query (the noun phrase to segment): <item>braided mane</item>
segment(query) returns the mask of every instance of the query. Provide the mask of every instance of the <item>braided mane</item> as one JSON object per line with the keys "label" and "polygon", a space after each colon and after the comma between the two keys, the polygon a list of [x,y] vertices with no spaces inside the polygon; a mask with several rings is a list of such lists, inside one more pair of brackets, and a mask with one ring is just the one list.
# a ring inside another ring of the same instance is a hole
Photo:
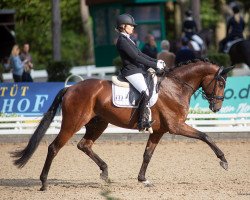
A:
{"label": "braided mane", "polygon": [[176,69],[177,68],[187,65],[191,63],[195,63],[201,61],[207,63],[216,64],[217,65],[215,62],[211,61],[207,58],[198,58],[196,59],[189,60],[186,62],[182,62],[176,65],[176,67],[171,69],[170,71],[172,71]]}

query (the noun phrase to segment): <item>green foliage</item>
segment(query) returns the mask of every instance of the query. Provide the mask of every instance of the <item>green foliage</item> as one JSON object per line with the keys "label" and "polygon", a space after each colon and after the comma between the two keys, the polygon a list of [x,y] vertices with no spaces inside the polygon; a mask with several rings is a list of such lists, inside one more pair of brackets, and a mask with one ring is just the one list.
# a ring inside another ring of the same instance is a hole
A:
{"label": "green foliage", "polygon": [[85,54],[86,48],[84,48],[87,44],[86,39],[82,34],[80,35],[75,32],[71,30],[65,30],[63,33],[62,42],[62,60],[69,60],[74,66],[78,66],[83,64],[83,54]]}
{"label": "green foliage", "polygon": [[216,63],[221,66],[229,66],[230,64],[230,58],[228,54],[220,53],[209,53],[208,56],[209,60],[210,60]]}
{"label": "green foliage", "polygon": [[218,12],[219,8],[218,4],[220,4],[219,1],[216,3],[216,7],[213,7],[214,3],[213,2],[215,1],[211,0],[201,0],[201,9],[200,14],[201,12],[201,17],[202,25],[203,29],[208,28],[214,28],[218,21],[220,21],[221,17],[220,13]]}
{"label": "green foliage", "polygon": [[122,67],[122,62],[120,56],[117,56],[117,57],[113,59],[113,64],[116,68],[116,73],[118,73]]}
{"label": "green foliage", "polygon": [[72,69],[72,64],[68,61],[51,61],[50,63],[49,61],[47,68],[46,68],[48,75],[48,81],[51,82],[63,82],[65,81],[67,77],[71,75],[70,73],[71,67]]}
{"label": "green foliage", "polygon": [[[20,46],[27,41],[30,45],[35,69],[44,69],[46,66],[48,61],[52,59],[52,36],[51,32],[52,20],[52,8],[51,1],[31,0],[1,0],[0,5],[0,9],[15,9],[15,24],[16,22],[15,29],[16,41]],[[83,55],[84,53],[84,49],[87,49],[87,44],[86,39],[83,34],[82,26],[82,22],[80,12],[80,1],[75,1],[61,0],[60,2],[62,25],[61,47],[62,51],[62,60],[71,60],[73,64],[78,65],[84,64]]]}

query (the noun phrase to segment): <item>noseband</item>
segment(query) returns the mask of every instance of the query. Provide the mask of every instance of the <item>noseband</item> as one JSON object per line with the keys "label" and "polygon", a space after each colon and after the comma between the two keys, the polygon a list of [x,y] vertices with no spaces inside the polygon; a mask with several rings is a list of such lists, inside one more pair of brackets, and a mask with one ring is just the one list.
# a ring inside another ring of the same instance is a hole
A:
{"label": "noseband", "polygon": [[221,76],[222,70],[223,72],[224,67],[222,67],[224,66],[220,67],[216,74],[216,75],[210,82],[207,86],[207,88],[210,87],[211,83],[215,80],[215,82],[212,93],[210,94],[204,94],[206,93],[202,91],[202,94],[205,99],[207,99],[211,106],[214,107],[215,103],[216,105],[215,100],[222,101],[224,100],[224,95],[222,96],[215,95],[215,91],[217,84],[220,79],[222,79],[224,83],[224,88],[225,86],[225,82],[226,82],[223,76]]}

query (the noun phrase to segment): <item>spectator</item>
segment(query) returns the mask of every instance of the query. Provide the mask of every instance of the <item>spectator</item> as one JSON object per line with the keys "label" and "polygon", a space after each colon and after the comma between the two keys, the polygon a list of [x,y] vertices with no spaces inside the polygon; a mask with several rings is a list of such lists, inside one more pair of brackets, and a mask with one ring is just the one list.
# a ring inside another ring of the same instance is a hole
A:
{"label": "spectator", "polygon": [[25,60],[22,62],[19,55],[20,51],[19,47],[17,46],[19,45],[14,45],[11,52],[10,61],[10,65],[12,69],[12,71],[14,82],[22,82],[22,75],[24,70],[24,66],[27,61],[28,60]]}
{"label": "spectator", "polygon": [[182,37],[182,46],[179,51],[178,50],[176,54],[176,58],[175,62],[177,66],[179,63],[189,61],[187,60],[192,60],[196,58],[194,52],[189,48],[188,43],[189,42],[188,38],[184,37],[183,39]]}
{"label": "spectator", "polygon": [[33,82],[33,80],[31,76],[31,71],[33,68],[32,58],[29,52],[29,50],[30,48],[28,43],[25,43],[23,46],[23,50],[20,56],[20,57],[22,61],[27,60],[27,63],[25,64],[23,73],[22,77],[22,81],[25,82]]}
{"label": "spectator", "polygon": [[147,55],[152,58],[156,59],[157,57],[157,52],[158,54],[157,49],[155,39],[153,35],[152,34],[148,34],[145,39],[145,44],[142,49],[142,53],[146,54]]}
{"label": "spectator", "polygon": [[161,49],[162,49],[160,53],[158,53],[157,58],[158,60],[162,60],[167,64],[165,65],[169,68],[174,68],[175,64],[175,54],[174,54],[169,51],[170,47],[169,41],[167,40],[163,40],[161,43]]}
{"label": "spectator", "polygon": [[3,72],[10,72],[10,61],[8,57],[4,57],[2,63],[3,68]]}
{"label": "spectator", "polygon": [[201,37],[197,35],[198,31],[196,23],[194,19],[193,20],[192,12],[191,10],[187,10],[185,13],[185,21],[184,19],[182,30],[183,28],[184,36],[186,37],[190,40],[196,42],[198,46],[196,48],[198,49],[195,51],[199,51],[204,50],[204,43]]}
{"label": "spectator", "polygon": [[240,11],[238,6],[234,6],[233,8],[233,12],[234,14],[229,20],[227,24],[226,38],[225,38],[220,42],[219,47],[219,51],[227,53],[230,47],[227,46],[227,43],[238,39],[244,39],[243,32],[245,27],[245,23],[241,15],[240,16]]}

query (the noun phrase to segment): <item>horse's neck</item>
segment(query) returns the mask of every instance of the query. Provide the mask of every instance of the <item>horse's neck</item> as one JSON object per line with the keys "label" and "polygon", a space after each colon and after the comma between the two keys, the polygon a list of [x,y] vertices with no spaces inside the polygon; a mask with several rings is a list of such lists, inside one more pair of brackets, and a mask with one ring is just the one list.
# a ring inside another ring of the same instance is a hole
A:
{"label": "horse's neck", "polygon": [[211,63],[200,62],[196,62],[198,63],[191,63],[185,66],[180,67],[180,68],[175,71],[174,72],[174,76],[178,78],[182,82],[188,86],[190,86],[195,92],[199,87],[204,77],[208,74],[209,70],[209,64]]}

